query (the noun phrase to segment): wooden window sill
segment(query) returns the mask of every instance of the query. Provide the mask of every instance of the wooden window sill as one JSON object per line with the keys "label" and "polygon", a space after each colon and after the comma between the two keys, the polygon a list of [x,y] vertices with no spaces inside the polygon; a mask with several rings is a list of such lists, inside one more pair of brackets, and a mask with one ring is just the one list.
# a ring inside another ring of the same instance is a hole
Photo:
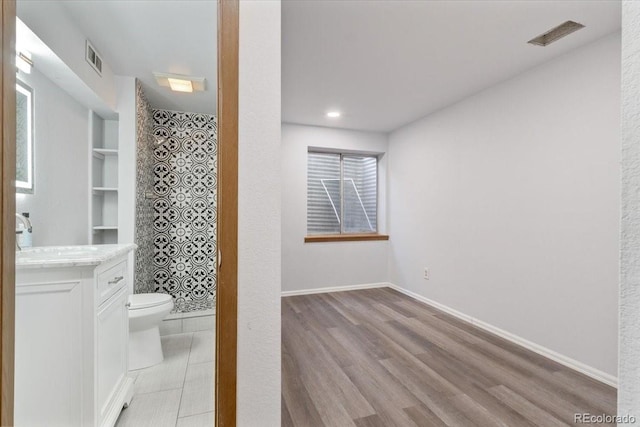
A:
{"label": "wooden window sill", "polygon": [[370,241],[389,240],[389,236],[382,234],[339,234],[337,235],[316,235],[306,236],[304,240],[305,243],[330,242],[347,241]]}

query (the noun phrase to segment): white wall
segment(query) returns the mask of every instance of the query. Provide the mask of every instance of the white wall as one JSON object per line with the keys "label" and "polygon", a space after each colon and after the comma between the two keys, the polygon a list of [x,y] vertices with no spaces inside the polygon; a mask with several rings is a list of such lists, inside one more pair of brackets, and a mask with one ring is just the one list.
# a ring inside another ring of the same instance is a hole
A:
{"label": "white wall", "polygon": [[618,402],[618,415],[630,414],[640,417],[640,226],[640,2],[624,1],[622,12],[622,192],[620,304],[620,352]]}
{"label": "white wall", "polygon": [[[390,279],[395,284],[547,348],[615,377],[617,370],[617,311],[619,225],[620,35],[612,35],[473,96],[390,134],[389,163]],[[431,280],[423,280],[424,267],[431,268]]]}
{"label": "white wall", "polygon": [[31,74],[20,73],[18,77],[34,89],[35,190],[33,194],[16,194],[16,209],[18,213],[29,212],[33,226],[33,246],[88,244],[88,209],[89,205],[88,168],[89,155],[88,144],[88,110],[43,75],[34,67]]}
{"label": "white wall", "polygon": [[[388,241],[335,242],[325,243],[304,243],[307,224],[306,216],[307,208],[307,153],[309,147],[381,153],[387,153],[387,138],[385,134],[290,124],[282,124],[282,260],[282,291],[298,291],[329,287],[386,282],[388,278],[387,263]],[[378,224],[381,234],[386,231],[386,156],[382,156],[379,162],[379,197]]]}
{"label": "white wall", "polygon": [[238,335],[237,426],[280,426],[280,387],[281,375],[280,348],[281,234],[280,230],[281,218],[280,126],[281,118],[281,51],[281,5],[279,0],[267,1],[240,1],[239,82],[239,207],[238,252]]}
{"label": "white wall", "polygon": [[[110,110],[114,110],[116,103],[116,91],[113,73],[108,64],[103,63],[102,75],[98,75],[85,59],[85,45],[87,38],[70,16],[61,2],[53,1],[24,1],[17,1],[17,16],[70,68],[72,72],[102,100]],[[82,94],[86,96],[86,92],[78,88],[78,95]],[[101,46],[95,46],[99,51]]]}

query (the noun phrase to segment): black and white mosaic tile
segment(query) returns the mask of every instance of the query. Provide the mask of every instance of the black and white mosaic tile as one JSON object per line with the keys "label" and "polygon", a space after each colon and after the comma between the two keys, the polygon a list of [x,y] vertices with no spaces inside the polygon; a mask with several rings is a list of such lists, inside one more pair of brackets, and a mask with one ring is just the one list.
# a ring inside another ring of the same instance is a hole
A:
{"label": "black and white mosaic tile", "polygon": [[136,191],[135,242],[138,246],[135,258],[135,282],[134,289],[135,293],[154,293],[153,266],[149,261],[153,257],[154,249],[153,207],[152,201],[144,196],[153,190],[153,177],[151,173],[154,161],[153,152],[153,112],[145,96],[141,83],[136,80]]}
{"label": "black and white mosaic tile", "polygon": [[156,198],[153,202],[153,282],[155,291],[172,294],[178,311],[193,311],[213,308],[215,304],[217,246],[216,242],[217,186],[217,126],[215,117],[211,115],[163,110],[153,110],[153,136],[167,138],[168,142],[153,149],[153,191]]}

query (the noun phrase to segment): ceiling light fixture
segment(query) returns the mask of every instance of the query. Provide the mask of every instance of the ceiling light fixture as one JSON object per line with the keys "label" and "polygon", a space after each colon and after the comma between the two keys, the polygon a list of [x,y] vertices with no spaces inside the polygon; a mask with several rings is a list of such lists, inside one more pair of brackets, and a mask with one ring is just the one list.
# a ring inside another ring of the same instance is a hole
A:
{"label": "ceiling light fixture", "polygon": [[183,75],[172,74],[153,72],[154,75],[158,84],[163,87],[167,87],[176,92],[191,93],[206,90],[206,79],[202,77],[194,77]]}
{"label": "ceiling light fixture", "polygon": [[529,44],[540,46],[546,46],[574,32],[584,28],[584,25],[573,21],[569,20],[556,27],[555,27],[544,33],[528,41]]}
{"label": "ceiling light fixture", "polygon": [[16,65],[18,69],[28,74],[30,74],[33,63],[30,52],[22,51],[16,55]]}
{"label": "ceiling light fixture", "polygon": [[337,118],[341,116],[341,113],[337,111],[331,111],[326,114],[328,118]]}
{"label": "ceiling light fixture", "polygon": [[193,86],[191,81],[182,79],[168,78],[169,86],[172,91],[181,92],[189,92],[187,93],[193,92]]}

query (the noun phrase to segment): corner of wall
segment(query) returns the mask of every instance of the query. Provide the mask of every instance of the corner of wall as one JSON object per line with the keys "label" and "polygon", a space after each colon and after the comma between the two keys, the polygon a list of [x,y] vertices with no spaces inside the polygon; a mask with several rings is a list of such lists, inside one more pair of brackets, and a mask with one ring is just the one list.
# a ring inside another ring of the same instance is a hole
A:
{"label": "corner of wall", "polygon": [[238,234],[238,327],[237,374],[237,426],[279,426],[281,422],[281,363],[280,334],[281,330],[280,307],[281,275],[281,98],[281,1],[275,0],[266,2],[240,2],[239,91],[239,157],[238,174],[239,184],[238,205],[239,211]]}
{"label": "corner of wall", "polygon": [[135,276],[134,293],[150,293],[154,292],[152,261],[154,255],[153,240],[153,210],[152,199],[146,197],[147,193],[153,192],[153,151],[152,130],[153,118],[150,105],[145,95],[140,82],[136,78],[135,85],[135,106],[136,128],[135,134],[136,148],[135,210],[135,229],[134,241],[138,247],[135,258]]}
{"label": "corner of wall", "polygon": [[640,416],[640,338],[640,293],[637,288],[640,281],[640,148],[638,142],[640,138],[640,84],[640,3],[632,1],[622,1],[622,191],[620,270],[619,327],[619,358],[618,373],[619,377],[618,404],[618,414]]}

